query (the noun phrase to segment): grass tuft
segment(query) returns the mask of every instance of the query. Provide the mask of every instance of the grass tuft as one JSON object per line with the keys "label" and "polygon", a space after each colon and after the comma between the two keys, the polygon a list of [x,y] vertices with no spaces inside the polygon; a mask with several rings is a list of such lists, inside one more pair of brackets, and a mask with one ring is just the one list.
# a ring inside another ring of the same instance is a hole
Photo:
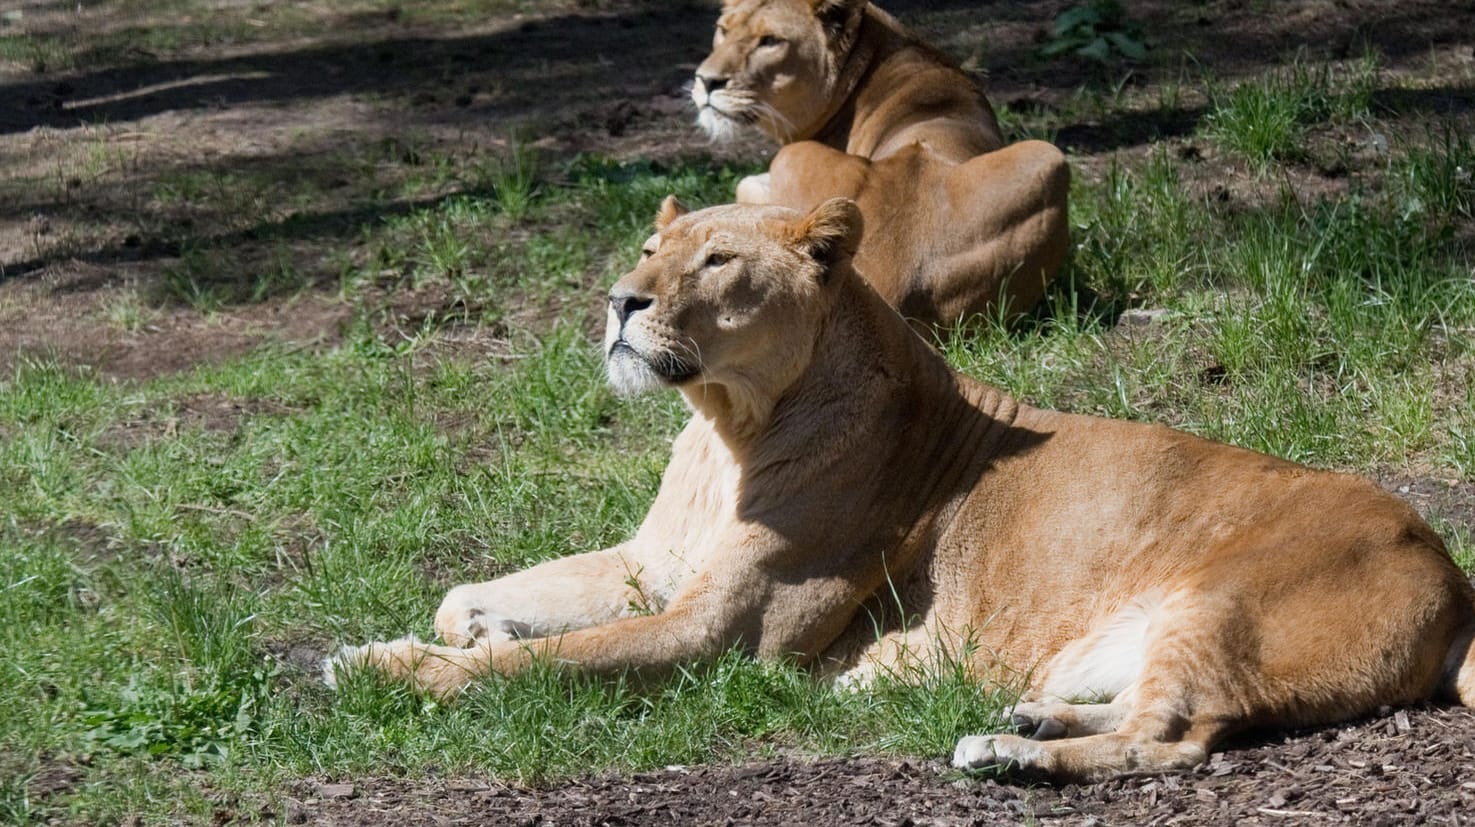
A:
{"label": "grass tuft", "polygon": [[1328,64],[1313,64],[1301,54],[1289,65],[1228,87],[1212,81],[1207,85],[1211,111],[1204,118],[1204,133],[1212,140],[1244,156],[1257,171],[1268,171],[1274,163],[1304,160],[1309,128],[1322,122],[1345,123],[1366,119],[1371,113],[1374,95],[1380,84],[1380,64],[1376,53],[1370,51],[1348,68],[1336,71]]}

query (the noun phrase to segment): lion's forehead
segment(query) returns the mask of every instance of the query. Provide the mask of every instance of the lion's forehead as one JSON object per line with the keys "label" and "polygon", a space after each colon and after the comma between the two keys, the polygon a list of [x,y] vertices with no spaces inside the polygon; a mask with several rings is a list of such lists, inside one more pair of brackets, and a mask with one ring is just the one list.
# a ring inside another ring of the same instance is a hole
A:
{"label": "lion's forehead", "polygon": [[672,238],[694,236],[703,243],[715,232],[733,236],[750,236],[770,234],[778,223],[794,220],[802,215],[801,211],[786,207],[774,205],[726,204],[706,208],[686,214],[671,224],[663,233],[667,238],[667,244]]}
{"label": "lion's forehead", "polygon": [[680,228],[674,233],[669,230],[658,235],[657,248],[664,259],[685,272],[700,268],[702,258],[712,251],[737,252],[745,247],[755,247],[756,233],[751,230],[745,231],[720,224],[701,224]]}
{"label": "lion's forehead", "polygon": [[665,259],[672,261],[684,261],[688,258],[692,259],[691,266],[696,267],[700,258],[710,253],[747,254],[773,249],[779,242],[779,233],[776,226],[768,216],[744,216],[740,217],[720,217],[681,227],[673,227],[660,234],[657,243]]}
{"label": "lion's forehead", "polygon": [[791,33],[803,28],[808,16],[802,5],[788,0],[745,0],[724,7],[718,22],[730,35],[737,33],[758,33],[757,29],[770,29],[780,33],[786,30]]}

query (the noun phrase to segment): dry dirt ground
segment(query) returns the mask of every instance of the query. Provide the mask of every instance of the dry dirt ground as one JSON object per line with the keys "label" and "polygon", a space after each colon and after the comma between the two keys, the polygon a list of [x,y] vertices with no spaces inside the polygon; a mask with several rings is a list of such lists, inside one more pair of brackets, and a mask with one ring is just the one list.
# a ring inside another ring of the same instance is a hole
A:
{"label": "dry dirt ground", "polygon": [[287,822],[333,825],[398,824],[636,825],[655,824],[872,825],[979,825],[1033,823],[1045,825],[1225,825],[1335,824],[1382,825],[1470,824],[1475,815],[1475,712],[1464,709],[1404,710],[1379,719],[1224,750],[1196,772],[1060,788],[961,778],[940,763],[880,759],[760,762],[734,767],[678,767],[626,777],[597,777],[537,791],[469,779],[412,783],[393,779],[305,782],[283,806]]}
{"label": "dry dirt ground", "polygon": [[[714,12],[707,4],[631,2],[556,2],[450,31],[403,20],[396,7],[334,19],[289,41],[229,44],[155,59],[146,53],[65,71],[38,65],[0,78],[0,371],[31,354],[48,354],[121,380],[157,376],[242,353],[271,340],[309,348],[336,342],[351,311],[330,287],[331,252],[354,245],[362,227],[417,205],[376,201],[344,182],[342,203],[330,211],[268,210],[242,221],[176,204],[155,209],[150,187],[165,172],[235,169],[287,176],[320,166],[349,142],[415,140],[468,153],[504,148],[512,124],[532,125],[539,149],[558,157],[589,149],[624,158],[716,153],[691,127],[683,87],[707,45]],[[527,789],[473,779],[305,779],[279,807],[221,811],[221,820],[264,818],[328,824],[643,824],[666,823],[867,824],[1475,824],[1475,712],[1431,707],[1269,741],[1236,744],[1191,774],[1057,788],[961,779],[936,762],[788,758],[734,767],[692,767]],[[1157,48],[1193,54],[1174,69],[1165,60],[1135,74],[1111,113],[1062,123],[1057,134],[1080,175],[1093,175],[1112,153],[1143,153],[1151,142],[1169,142],[1191,168],[1184,178],[1234,197],[1254,197],[1252,176],[1193,137],[1206,101],[1162,94],[1182,71],[1232,79],[1277,64],[1301,47],[1314,59],[1346,59],[1369,45],[1381,53],[1388,83],[1377,104],[1400,119],[1468,122],[1475,105],[1475,6],[1447,0],[1140,1],[1127,4]],[[993,99],[1018,111],[1067,114],[1074,90],[1093,80],[1091,67],[1032,58],[1047,23],[1067,3],[1050,0],[974,3],[939,1],[889,4],[986,77]],[[249,259],[285,249],[311,277],[308,289],[260,302],[230,304],[210,315],[178,303],[151,303],[141,324],[117,324],[129,294],[156,284],[193,244]],[[104,32],[120,24],[106,4],[19,1],[28,30]],[[1387,487],[1449,519],[1475,519],[1475,485],[1390,477]],[[1291,184],[1310,194],[1346,187],[1346,171],[1312,162],[1290,171]],[[762,157],[755,145],[729,151],[736,157]]]}

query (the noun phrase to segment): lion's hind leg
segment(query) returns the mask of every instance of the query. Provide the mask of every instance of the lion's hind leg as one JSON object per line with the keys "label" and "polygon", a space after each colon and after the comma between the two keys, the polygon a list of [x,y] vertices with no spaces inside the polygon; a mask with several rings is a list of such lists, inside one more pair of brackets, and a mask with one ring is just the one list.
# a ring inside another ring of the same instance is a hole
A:
{"label": "lion's hind leg", "polygon": [[953,756],[953,766],[966,769],[993,766],[1059,780],[1094,781],[1120,776],[1187,769],[1205,761],[1212,745],[1230,729],[1230,718],[1215,711],[1190,709],[1188,698],[1195,696],[1189,683],[1168,675],[1157,677],[1122,694],[1109,703],[1022,702],[1013,708],[1010,722],[1031,736],[996,734],[965,737],[959,741]]}
{"label": "lion's hind leg", "polygon": [[998,313],[1001,304],[1006,317],[1015,318],[1034,307],[1064,264],[1070,246],[1067,201],[1071,176],[1065,157],[1055,146],[1039,141],[1024,141],[977,157],[949,169],[945,182],[948,221],[968,230],[957,238],[970,241],[965,247],[955,247],[932,268],[927,286],[940,318],[948,322],[978,314]]}
{"label": "lion's hind leg", "polygon": [[[1235,669],[1213,654],[1218,650],[1214,625],[1205,615],[1214,613],[1198,595],[1147,592],[1121,606],[1081,637],[1064,646],[1045,668],[1039,695],[1014,706],[1009,721],[1030,738],[1015,734],[988,734],[963,738],[954,752],[953,764],[961,769],[996,766],[1062,780],[1093,781],[1124,775],[1186,769],[1204,761],[1212,744],[1232,727],[1234,706],[1226,701],[1237,693],[1224,682],[1234,682]],[[1074,702],[1088,697],[1100,702]]]}
{"label": "lion's hind leg", "polygon": [[742,178],[737,185],[735,196],[736,203],[742,204],[765,205],[771,203],[772,198],[771,191],[770,174],[766,172],[761,174]]}
{"label": "lion's hind leg", "polygon": [[1057,779],[1090,782],[1126,775],[1187,769],[1206,761],[1211,740],[1203,737],[1164,741],[1129,733],[1116,732],[1085,737],[1046,741],[1033,740],[1010,734],[971,736],[960,740],[953,757],[953,766],[960,768],[977,768],[994,766]]}

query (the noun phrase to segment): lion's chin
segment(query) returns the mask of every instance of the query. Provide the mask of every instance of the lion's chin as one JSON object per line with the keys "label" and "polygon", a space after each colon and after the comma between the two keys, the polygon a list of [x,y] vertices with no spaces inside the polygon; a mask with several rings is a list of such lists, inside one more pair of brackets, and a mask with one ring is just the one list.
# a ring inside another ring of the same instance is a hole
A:
{"label": "lion's chin", "polygon": [[697,124],[708,136],[711,141],[718,143],[724,143],[736,140],[745,129],[746,124],[738,119],[723,113],[708,104],[700,108],[697,117]]}
{"label": "lion's chin", "polygon": [[623,343],[618,343],[611,349],[606,358],[606,370],[610,386],[620,396],[631,397],[664,387],[667,382],[652,367],[631,348]]}

